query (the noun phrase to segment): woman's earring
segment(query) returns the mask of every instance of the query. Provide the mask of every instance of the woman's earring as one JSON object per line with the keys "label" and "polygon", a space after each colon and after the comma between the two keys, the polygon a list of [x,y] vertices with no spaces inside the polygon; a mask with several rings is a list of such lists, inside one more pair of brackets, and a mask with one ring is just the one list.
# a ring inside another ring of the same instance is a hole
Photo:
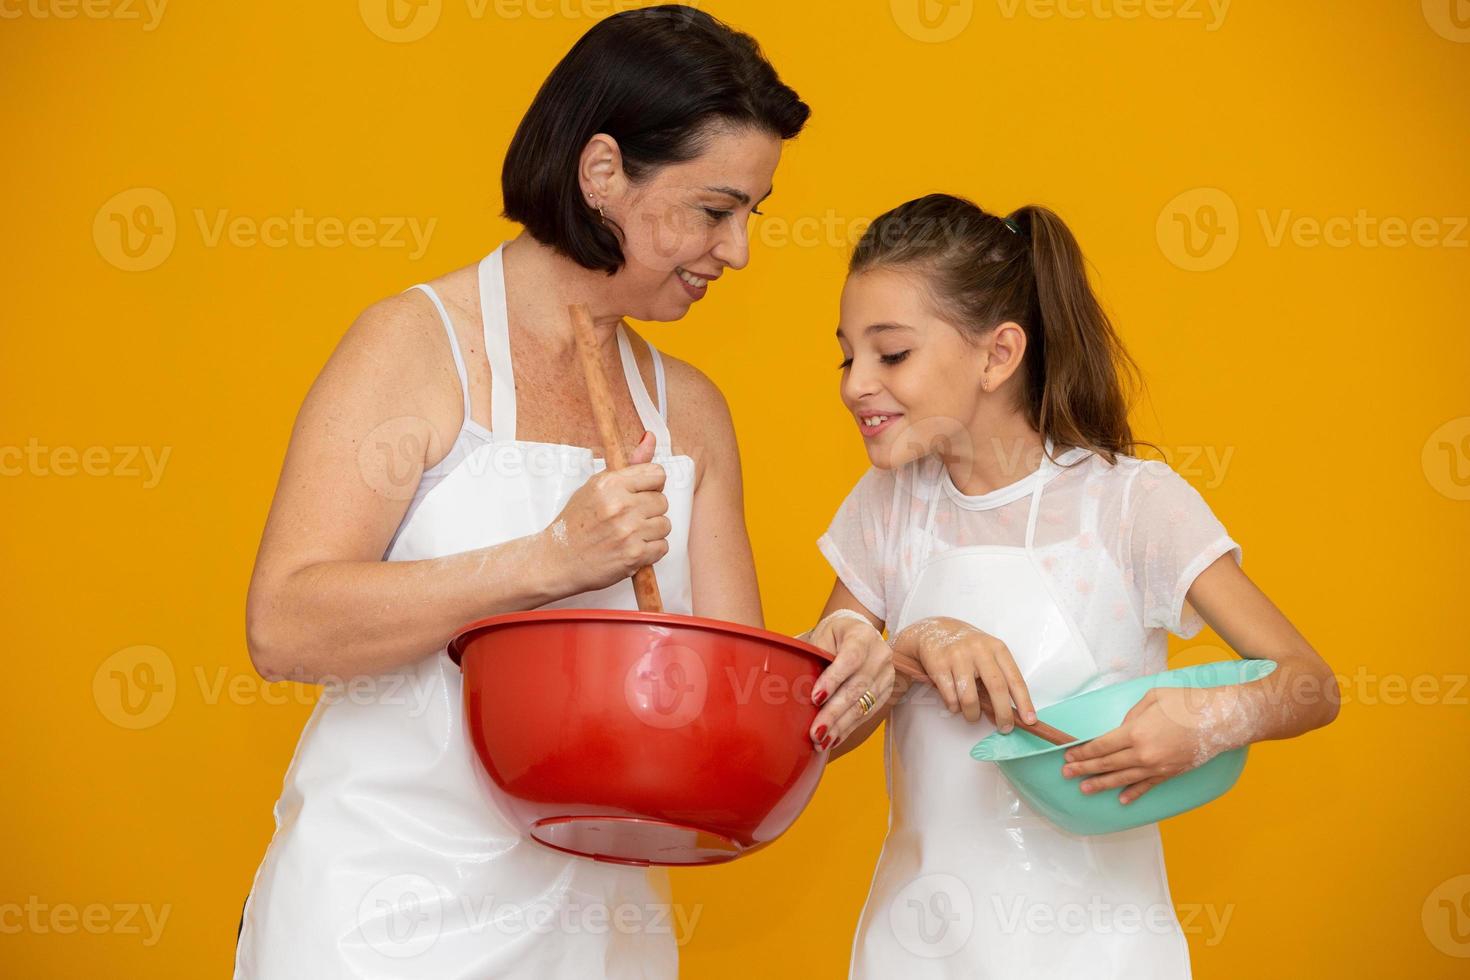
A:
{"label": "woman's earring", "polygon": [[982,375],[981,382],[981,386],[983,391],[988,391],[989,387],[989,383],[988,376]]}
{"label": "woman's earring", "polygon": [[602,204],[598,203],[593,195],[589,195],[588,198],[589,203],[595,207],[599,215],[599,220],[605,224],[606,222]]}

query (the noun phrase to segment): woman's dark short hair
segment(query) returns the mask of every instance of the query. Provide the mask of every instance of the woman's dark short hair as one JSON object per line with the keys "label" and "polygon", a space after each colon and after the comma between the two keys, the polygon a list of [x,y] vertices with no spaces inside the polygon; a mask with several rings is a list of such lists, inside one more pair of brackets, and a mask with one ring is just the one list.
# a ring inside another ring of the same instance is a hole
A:
{"label": "woman's dark short hair", "polygon": [[759,129],[785,140],[797,136],[810,116],[810,109],[778,76],[752,37],[728,27],[704,11],[681,5],[663,5],[621,12],[602,20],[581,37],[545,80],[513,137],[502,168],[503,216],[524,225],[531,235],[587,268],[615,273],[626,261],[618,239],[583,198],[578,178],[578,157],[590,138],[599,132],[613,136],[621,149],[625,174],[636,184],[661,166],[693,159],[705,148],[714,122]]}

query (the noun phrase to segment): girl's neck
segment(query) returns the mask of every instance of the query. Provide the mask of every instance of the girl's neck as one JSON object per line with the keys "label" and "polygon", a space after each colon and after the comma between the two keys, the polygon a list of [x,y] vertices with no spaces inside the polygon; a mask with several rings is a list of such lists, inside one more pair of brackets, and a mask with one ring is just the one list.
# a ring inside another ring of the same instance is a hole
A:
{"label": "girl's neck", "polygon": [[1042,437],[1021,414],[1012,410],[988,410],[982,406],[975,419],[966,429],[969,439],[956,440],[948,452],[940,454],[955,488],[967,496],[977,496],[1015,483],[1036,471],[1040,467],[1045,448]]}

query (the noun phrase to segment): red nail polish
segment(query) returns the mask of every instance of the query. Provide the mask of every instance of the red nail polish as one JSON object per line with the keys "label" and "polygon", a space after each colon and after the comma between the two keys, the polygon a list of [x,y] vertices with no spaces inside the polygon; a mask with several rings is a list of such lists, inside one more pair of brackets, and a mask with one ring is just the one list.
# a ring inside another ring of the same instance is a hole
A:
{"label": "red nail polish", "polygon": [[824,725],[820,725],[816,731],[815,736],[820,743],[824,738],[828,730],[828,726]]}
{"label": "red nail polish", "polygon": [[829,692],[824,690],[817,695],[814,700],[815,705],[819,707],[827,700]]}
{"label": "red nail polish", "polygon": [[830,743],[832,743],[832,739],[830,736],[822,741],[821,746],[824,750],[830,747]]}

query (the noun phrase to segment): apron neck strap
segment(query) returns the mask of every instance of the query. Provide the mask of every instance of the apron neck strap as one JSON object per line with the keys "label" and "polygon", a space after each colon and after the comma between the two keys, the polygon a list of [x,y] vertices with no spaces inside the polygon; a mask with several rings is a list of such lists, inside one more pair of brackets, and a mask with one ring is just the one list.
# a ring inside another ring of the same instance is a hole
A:
{"label": "apron neck strap", "polygon": [[653,433],[656,440],[655,455],[662,457],[670,454],[671,437],[664,417],[653,403],[639,371],[623,321],[619,320],[616,330],[616,336],[627,386],[644,428]]}
{"label": "apron neck strap", "polygon": [[491,373],[491,437],[495,443],[511,443],[516,440],[517,414],[515,383],[510,349],[507,311],[508,307],[502,257],[504,242],[481,261],[478,268],[479,288],[485,350]]}
{"label": "apron neck strap", "polygon": [[1040,510],[1040,502],[1043,491],[1050,475],[1050,471],[1055,465],[1050,457],[1053,450],[1053,443],[1048,439],[1045,444],[1040,464],[1034,476],[1036,483],[1030,500],[1025,541],[1025,548],[1029,552],[1033,549],[1036,526]]}

